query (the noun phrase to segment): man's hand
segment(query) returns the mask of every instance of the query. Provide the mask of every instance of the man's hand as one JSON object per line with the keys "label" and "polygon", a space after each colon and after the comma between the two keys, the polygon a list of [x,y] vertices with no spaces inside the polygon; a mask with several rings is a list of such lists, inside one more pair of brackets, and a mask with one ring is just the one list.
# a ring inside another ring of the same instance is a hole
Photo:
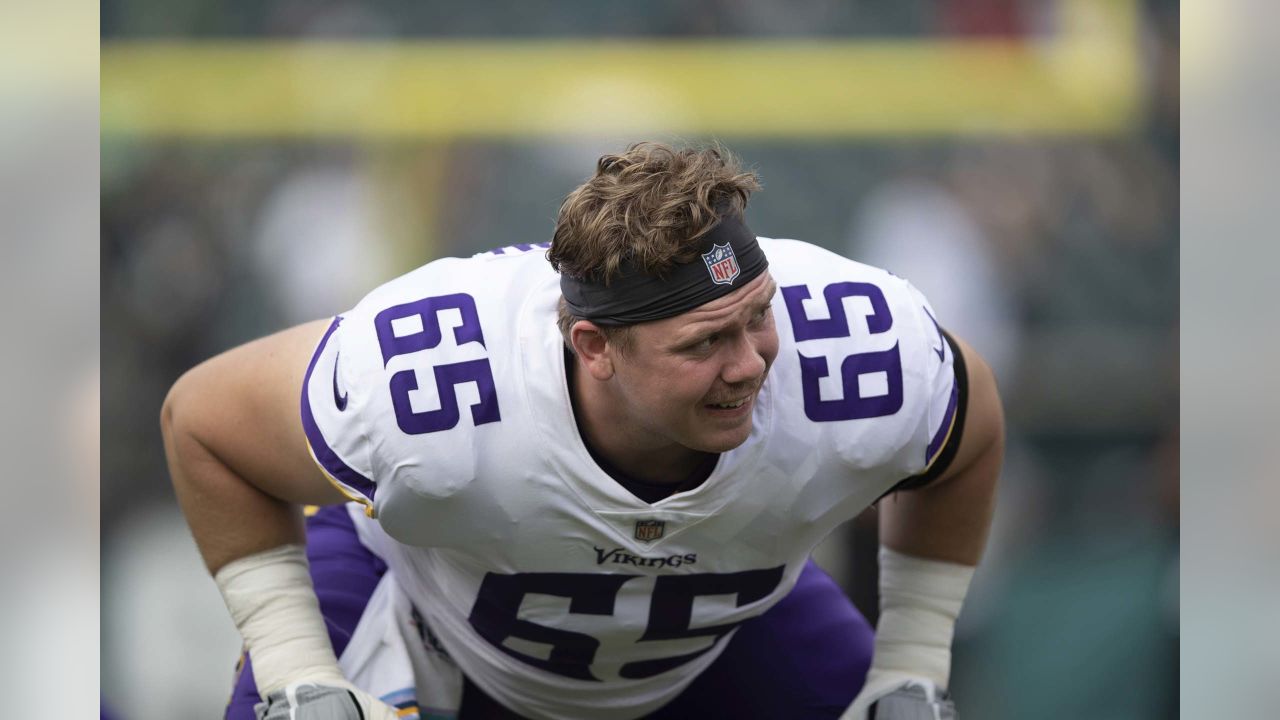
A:
{"label": "man's hand", "polygon": [[849,709],[841,716],[841,720],[957,720],[957,714],[953,703],[946,692],[937,688],[933,682],[925,679],[909,678],[893,673],[883,673],[876,677],[869,675],[866,684]]}
{"label": "man's hand", "polygon": [[351,686],[344,687],[315,685],[310,683],[295,683],[268,695],[264,701],[254,707],[258,720],[398,720],[397,710]]}

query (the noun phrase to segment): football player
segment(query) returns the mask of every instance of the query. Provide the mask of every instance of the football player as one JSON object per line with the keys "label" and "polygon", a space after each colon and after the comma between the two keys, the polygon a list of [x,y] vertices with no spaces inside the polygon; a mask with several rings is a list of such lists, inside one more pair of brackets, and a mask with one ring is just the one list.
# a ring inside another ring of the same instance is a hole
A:
{"label": "football player", "polygon": [[[305,555],[298,504],[355,501],[364,507],[351,529],[391,578],[384,616],[401,607],[421,623],[421,642],[403,642],[422,702],[463,717],[602,718],[726,716],[868,718],[953,717],[947,694],[952,630],[988,531],[1003,448],[1003,418],[992,372],[971,348],[939,327],[926,300],[904,280],[802,242],[756,237],[742,216],[757,179],[725,151],[642,143],[600,159],[594,176],[564,200],[550,245],[516,245],[469,258],[437,260],[375,290],[348,313],[247,344],[200,365],[175,383],[162,414],[166,446],[178,499],[248,649],[264,718],[397,717],[378,690],[353,684],[335,654]],[[885,496],[881,513],[881,615],[864,683],[857,656],[867,633],[808,559],[812,548],[838,524]],[[459,672],[460,682],[421,698],[427,645]]]}

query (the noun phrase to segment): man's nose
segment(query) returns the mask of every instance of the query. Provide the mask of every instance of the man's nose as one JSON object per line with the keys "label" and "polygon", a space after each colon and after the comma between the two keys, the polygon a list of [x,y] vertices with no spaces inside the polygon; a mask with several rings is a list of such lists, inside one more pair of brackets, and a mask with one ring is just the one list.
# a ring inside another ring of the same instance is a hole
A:
{"label": "man's nose", "polygon": [[766,369],[766,361],[750,335],[744,334],[735,339],[731,348],[731,355],[722,369],[721,378],[726,384],[731,385],[753,382],[759,379]]}

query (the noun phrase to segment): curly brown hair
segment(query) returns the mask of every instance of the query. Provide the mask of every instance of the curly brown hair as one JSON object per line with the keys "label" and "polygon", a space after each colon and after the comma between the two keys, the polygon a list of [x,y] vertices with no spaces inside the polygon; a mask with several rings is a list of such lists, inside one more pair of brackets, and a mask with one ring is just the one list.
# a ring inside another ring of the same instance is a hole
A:
{"label": "curly brown hair", "polygon": [[[699,239],[714,228],[722,214],[742,214],[752,192],[761,188],[756,172],[744,169],[738,158],[722,146],[676,148],[660,142],[638,142],[619,154],[606,154],[598,160],[595,175],[568,195],[560,207],[548,259],[558,272],[606,285],[619,274],[622,264],[628,260],[647,274],[662,275],[677,264],[689,263],[699,255]],[[558,325],[567,342],[570,329],[577,320],[561,305]]]}

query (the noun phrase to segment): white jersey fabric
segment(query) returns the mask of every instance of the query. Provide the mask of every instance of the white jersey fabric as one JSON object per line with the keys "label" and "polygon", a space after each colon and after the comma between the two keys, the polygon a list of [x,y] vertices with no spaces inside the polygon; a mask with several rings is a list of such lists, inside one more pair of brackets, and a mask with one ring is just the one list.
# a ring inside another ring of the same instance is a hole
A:
{"label": "white jersey fabric", "polygon": [[330,326],[308,368],[302,402],[303,423],[317,462],[345,493],[369,506],[370,521],[361,530],[466,675],[493,698],[529,718],[636,718],[670,701],[719,655],[739,623],[766,610],[790,591],[813,547],[838,524],[854,516],[900,480],[921,472],[941,453],[955,420],[957,391],[951,353],[924,298],[901,278],[800,241],[759,239],[779,288],[773,306],[781,348],[754,409],[752,433],[743,445],[724,454],[704,484],[648,505],[596,466],[577,431],[566,382],[564,347],[555,322],[560,285],[540,245],[504,248],[467,259],[440,259],[380,287]]}

